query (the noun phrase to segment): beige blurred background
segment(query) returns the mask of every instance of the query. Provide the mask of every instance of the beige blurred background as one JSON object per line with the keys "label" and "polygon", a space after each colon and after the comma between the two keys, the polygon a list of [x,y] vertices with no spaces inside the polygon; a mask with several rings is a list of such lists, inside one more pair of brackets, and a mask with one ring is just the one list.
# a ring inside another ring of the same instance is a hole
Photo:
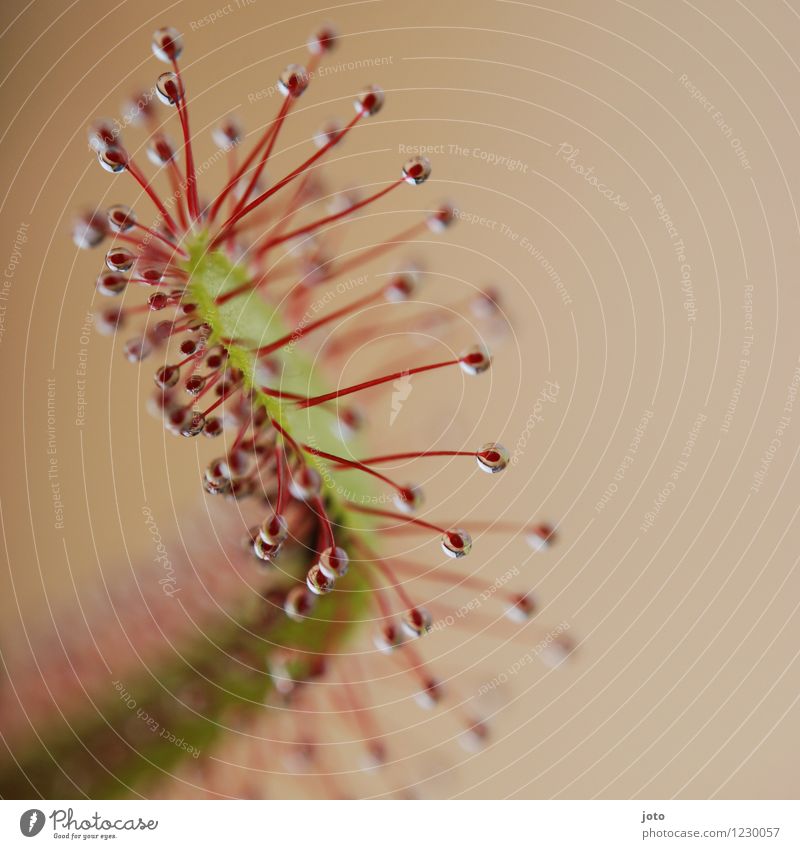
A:
{"label": "beige blurred background", "polygon": [[[141,408],[150,373],[129,366],[106,338],[84,333],[102,255],[76,251],[69,237],[70,214],[78,207],[129,200],[133,190],[100,170],[87,149],[85,128],[95,115],[116,115],[124,98],[162,72],[148,50],[152,29],[170,23],[187,35],[185,66],[200,160],[214,152],[208,128],[233,110],[253,132],[271,118],[274,104],[258,95],[288,61],[302,61],[306,36],[319,21],[333,20],[343,39],[287,130],[279,162],[290,166],[314,129],[331,114],[350,115],[349,97],[372,80],[388,92],[385,110],[355,135],[336,171],[344,183],[376,183],[393,177],[411,145],[431,146],[435,177],[417,193],[403,194],[353,229],[351,246],[390,233],[444,195],[472,219],[414,249],[431,273],[428,298],[452,303],[473,286],[497,285],[514,331],[496,350],[490,381],[462,388],[420,379],[390,434],[387,411],[375,416],[367,438],[379,449],[500,440],[520,456],[517,466],[490,483],[455,463],[425,468],[428,502],[441,516],[557,521],[560,545],[534,558],[520,542],[482,536],[468,565],[488,580],[521,562],[516,587],[535,587],[544,624],[566,622],[580,646],[571,662],[553,672],[533,663],[511,677],[495,705],[492,742],[479,756],[436,745],[435,720],[402,707],[405,779],[420,795],[529,798],[798,797],[798,547],[800,337],[798,333],[800,3],[553,0],[549,2],[266,2],[38,2],[2,5],[2,328],[4,585],[1,615],[4,647],[32,638],[54,609],[78,606],[100,580],[127,580],[136,561],[150,562],[152,546],[140,513],[149,504],[165,537],[203,509],[197,445],[168,437]],[[432,634],[426,657],[458,672],[467,691],[513,665],[530,647],[489,637],[459,646],[464,634]],[[54,380],[54,428],[64,528],[57,528],[48,469],[48,385]],[[76,423],[81,362],[86,363],[85,420]],[[559,384],[553,403],[536,404],[548,380]]]}

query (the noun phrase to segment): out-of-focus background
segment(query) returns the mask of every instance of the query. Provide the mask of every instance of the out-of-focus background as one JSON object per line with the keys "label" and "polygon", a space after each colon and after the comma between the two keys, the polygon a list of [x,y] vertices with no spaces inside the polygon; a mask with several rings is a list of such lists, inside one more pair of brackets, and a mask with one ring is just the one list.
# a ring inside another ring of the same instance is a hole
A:
{"label": "out-of-focus background", "polygon": [[[799,4],[795,2],[514,0],[317,3],[256,0],[110,3],[37,1],[1,5],[2,83],[0,289],[3,570],[0,621],[4,657],[28,657],[28,682],[5,681],[6,706],[27,699],[57,705],[60,690],[37,669],[66,627],[103,641],[91,617],[109,618],[103,587],[159,581],[147,508],[168,546],[179,547],[209,510],[198,483],[207,448],[168,436],[142,409],[150,371],[126,364],[117,345],[90,330],[101,256],[76,250],[68,234],[73,211],[132,199],[133,186],[100,170],[86,143],[86,127],[96,115],[118,116],[121,103],[165,70],[149,51],[152,30],[171,23],[186,35],[185,68],[199,162],[214,157],[210,128],[231,112],[254,134],[274,116],[274,77],[289,61],[304,61],[306,36],[321,22],[333,21],[342,37],[287,127],[270,173],[288,170],[309,148],[309,137],[329,115],[352,115],[351,96],[368,82],[386,89],[386,108],[351,137],[332,168],[342,184],[371,185],[389,180],[420,145],[433,161],[433,178],[419,190],[404,189],[353,226],[347,245],[367,244],[400,228],[443,197],[453,199],[461,219],[454,228],[401,254],[424,261],[426,299],[454,304],[477,287],[495,286],[511,324],[484,384],[420,378],[392,424],[388,392],[364,436],[374,452],[501,440],[518,461],[496,480],[458,462],[421,466],[431,517],[558,523],[558,545],[538,556],[501,535],[481,535],[463,566],[489,583],[519,565],[513,587],[536,590],[543,630],[564,626],[578,645],[570,661],[553,670],[530,659],[534,638],[447,628],[426,638],[425,658],[452,674],[465,700],[501,677],[479,709],[492,718],[489,744],[476,755],[458,749],[440,716],[419,713],[397,681],[388,708],[396,777],[363,781],[353,793],[488,797],[797,797],[798,684],[800,374],[798,263],[800,256]],[[324,784],[287,778],[267,756],[259,763],[270,795],[324,795]],[[157,793],[200,794],[202,777],[163,779]],[[246,743],[222,741],[217,757],[232,762]],[[201,178],[212,191],[225,181],[220,164]],[[124,135],[134,150],[147,139],[133,126]],[[465,345],[471,333],[460,326],[454,345]],[[454,609],[472,595],[453,591]]]}

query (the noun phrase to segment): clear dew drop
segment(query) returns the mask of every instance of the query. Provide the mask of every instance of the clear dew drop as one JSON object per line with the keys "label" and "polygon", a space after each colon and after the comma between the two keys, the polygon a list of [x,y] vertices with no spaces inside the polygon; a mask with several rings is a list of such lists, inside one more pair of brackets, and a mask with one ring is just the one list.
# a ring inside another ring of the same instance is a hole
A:
{"label": "clear dew drop", "polygon": [[205,387],[206,383],[206,379],[203,375],[197,374],[193,374],[186,379],[184,386],[185,392],[191,396],[195,397],[199,395]]}
{"label": "clear dew drop", "polygon": [[[203,478],[202,484],[205,492],[211,495],[225,495],[229,494],[230,486],[228,483],[220,484],[215,484]],[[251,545],[252,543],[247,544]]]}
{"label": "clear dew drop", "polygon": [[[228,493],[228,486],[227,482],[219,484],[214,483],[203,477],[202,485],[205,492],[211,495],[223,495]],[[252,540],[248,540],[248,549],[252,544]]]}
{"label": "clear dew drop", "polygon": [[476,345],[464,352],[459,358],[459,363],[462,370],[467,374],[472,376],[481,374],[487,371],[491,365],[491,356],[488,350],[484,346]]}
{"label": "clear dew drop", "polygon": [[424,502],[424,493],[420,486],[413,484],[408,484],[403,487],[402,492],[396,492],[393,497],[393,502],[397,510],[406,514],[412,514],[419,510]]}
{"label": "clear dew drop", "polygon": [[508,451],[505,447],[498,443],[488,443],[483,445],[476,455],[476,461],[479,468],[483,471],[489,474],[496,474],[506,469],[510,461],[510,456]]}
{"label": "clear dew drop", "polygon": [[128,282],[126,277],[118,273],[109,271],[105,271],[98,276],[96,287],[98,292],[102,295],[108,297],[117,296],[123,292]]}
{"label": "clear dew drop", "polygon": [[410,610],[405,613],[402,618],[402,627],[405,634],[412,639],[416,639],[429,632],[432,626],[432,618],[430,613],[426,608],[418,607]]}
{"label": "clear dew drop", "polygon": [[165,72],[159,76],[156,85],[156,91],[159,98],[164,105],[171,106],[176,106],[183,96],[180,81],[177,75],[173,72]]}
{"label": "clear dew drop", "polygon": [[366,750],[361,768],[365,772],[370,773],[375,771],[385,765],[387,760],[386,748],[380,740],[370,740],[367,744]]}
{"label": "clear dew drop", "polygon": [[130,270],[133,266],[135,259],[134,253],[126,248],[118,247],[113,247],[106,253],[105,260],[108,269],[114,272],[124,273]]}
{"label": "clear dew drop", "polygon": [[94,248],[100,245],[103,241],[106,235],[106,228],[102,218],[94,213],[88,212],[78,216],[73,220],[72,233],[73,242],[78,248],[86,250]]}
{"label": "clear dew drop", "polygon": [[147,156],[152,164],[161,167],[166,165],[176,157],[176,150],[172,141],[166,136],[162,134],[157,134],[147,149]]}
{"label": "clear dew drop", "polygon": [[205,418],[202,413],[196,413],[190,417],[180,430],[180,434],[185,437],[194,437],[198,435],[203,431],[205,424]]}
{"label": "clear dew drop", "polygon": [[491,319],[502,315],[499,292],[493,287],[488,287],[481,291],[471,300],[470,305],[473,313],[478,317],[482,319]]}
{"label": "clear dew drop", "polygon": [[391,654],[402,644],[403,640],[400,630],[392,623],[388,623],[375,633],[373,637],[373,642],[377,650],[384,654]]}
{"label": "clear dew drop", "polygon": [[288,526],[285,517],[278,514],[272,513],[265,518],[260,527],[259,532],[262,539],[267,543],[271,545],[280,545],[288,538]]}
{"label": "clear dew drop", "polygon": [[324,124],[314,135],[314,142],[317,148],[321,148],[330,143],[335,141],[341,132],[343,127],[340,121],[333,119]]}
{"label": "clear dew drop", "polygon": [[162,292],[157,292],[150,295],[147,302],[151,311],[160,311],[166,308],[169,304],[169,296]]}
{"label": "clear dew drop", "polygon": [[510,621],[521,624],[529,620],[536,610],[536,603],[531,595],[518,594],[511,598],[505,610],[505,615]]}
{"label": "clear dew drop", "polygon": [[288,592],[284,602],[284,611],[288,617],[294,621],[300,622],[307,618],[313,610],[315,602],[315,596],[304,586],[295,586]]}
{"label": "clear dew drop", "polygon": [[161,389],[165,389],[173,387],[178,383],[180,376],[180,370],[178,366],[174,365],[166,365],[159,368],[154,375],[154,381],[157,387]]}
{"label": "clear dew drop", "polygon": [[127,157],[121,148],[114,146],[109,146],[98,152],[98,161],[105,170],[111,173],[119,173],[126,169],[127,161]]}
{"label": "clear dew drop", "polygon": [[147,338],[142,337],[130,339],[123,344],[123,354],[129,362],[135,363],[144,360],[152,351],[152,345]]}
{"label": "clear dew drop", "polygon": [[240,478],[246,475],[250,469],[252,458],[243,450],[239,448],[229,452],[228,455],[220,460],[220,471],[227,479],[232,480]]}
{"label": "clear dew drop", "polygon": [[332,430],[342,441],[346,441],[352,438],[361,428],[363,424],[363,415],[358,408],[350,407],[339,409],[336,420],[332,424]]}
{"label": "clear dew drop", "polygon": [[165,407],[164,424],[165,429],[174,435],[180,435],[181,430],[188,422],[191,417],[191,411],[175,403],[174,399],[172,399],[170,405]]}
{"label": "clear dew drop", "polygon": [[[218,485],[224,484],[229,480],[227,464],[225,458],[217,458],[209,463],[204,471],[204,478]],[[249,542],[252,542],[257,534],[257,528]]]}
{"label": "clear dew drop", "polygon": [[566,662],[575,649],[575,645],[570,637],[562,633],[558,635],[540,651],[539,656],[543,663],[550,668],[557,668]]}
{"label": "clear dew drop", "polygon": [[342,577],[347,573],[349,565],[349,557],[346,551],[340,547],[329,547],[320,554],[318,564],[321,571],[328,578],[335,581],[338,578]]}
{"label": "clear dew drop", "polygon": [[279,91],[286,97],[298,98],[304,93],[309,83],[309,77],[305,68],[297,64],[291,64],[283,70],[278,79],[277,83]]}
{"label": "clear dew drop", "polygon": [[145,285],[156,286],[162,281],[164,274],[164,268],[154,266],[150,266],[139,270],[138,276]]}
{"label": "clear dew drop", "polygon": [[203,435],[208,438],[215,438],[221,435],[223,431],[223,427],[221,419],[215,415],[211,417],[207,417],[203,431]]}
{"label": "clear dew drop", "polygon": [[124,123],[136,126],[142,125],[145,121],[145,119],[153,115],[152,93],[147,91],[140,91],[132,96],[126,98],[121,107],[121,112]]}
{"label": "clear dew drop", "polygon": [[434,679],[429,679],[425,684],[424,688],[416,694],[415,700],[420,707],[426,710],[430,710],[436,707],[441,701],[443,697],[443,691],[440,683]]}
{"label": "clear dew drop", "polygon": [[483,722],[477,721],[463,732],[458,739],[459,744],[463,750],[469,753],[475,753],[484,748],[488,739],[488,726]]}
{"label": "clear dew drop", "polygon": [[181,57],[184,45],[182,36],[176,28],[167,26],[158,29],[154,32],[151,44],[153,53],[160,61],[169,64]]}
{"label": "clear dew drop", "polygon": [[279,555],[281,548],[281,544],[272,544],[265,541],[259,532],[253,540],[252,545],[253,551],[260,561],[269,562],[274,561]]}
{"label": "clear dew drop", "polygon": [[335,581],[323,573],[319,564],[315,564],[308,572],[306,578],[306,584],[309,590],[316,595],[323,595],[331,592],[334,588]]}
{"label": "clear dew drop", "polygon": [[444,202],[432,213],[428,217],[426,221],[428,228],[433,232],[442,232],[454,224],[456,220],[455,208],[448,202]]}
{"label": "clear dew drop", "polygon": [[375,85],[370,85],[359,94],[354,101],[354,107],[356,112],[364,112],[369,116],[373,116],[379,112],[383,106],[385,101],[385,95],[382,89]]}
{"label": "clear dew drop", "polygon": [[394,277],[385,290],[385,296],[387,301],[394,302],[401,302],[409,300],[414,293],[416,286],[416,281],[414,273],[400,273]]}
{"label": "clear dew drop", "polygon": [[303,466],[292,474],[289,483],[289,489],[293,497],[301,501],[307,501],[320,494],[321,486],[321,479],[319,473],[314,469],[308,466]]}
{"label": "clear dew drop", "polygon": [[111,231],[115,233],[125,233],[134,227],[136,223],[136,217],[134,211],[128,206],[120,204],[112,206],[108,209],[107,216],[108,225]]}
{"label": "clear dew drop", "polygon": [[154,339],[160,344],[166,342],[172,334],[174,330],[174,322],[167,320],[157,321],[152,330]]}
{"label": "clear dew drop", "polygon": [[102,335],[111,335],[125,324],[124,315],[121,309],[113,307],[103,310],[95,315],[94,321],[96,330]]}
{"label": "clear dew drop", "polygon": [[110,145],[114,145],[118,137],[117,124],[109,119],[101,118],[95,120],[89,128],[87,134],[89,146],[98,153],[104,150]]}
{"label": "clear dew drop", "polygon": [[314,55],[320,55],[332,51],[336,46],[338,39],[338,33],[331,25],[325,24],[314,32],[307,40],[307,47],[310,53]]}
{"label": "clear dew drop", "polygon": [[441,542],[441,547],[445,554],[452,558],[460,558],[467,555],[471,551],[472,545],[472,540],[469,534],[463,529],[454,529],[448,531],[443,534]]}
{"label": "clear dew drop", "polygon": [[212,130],[212,137],[214,142],[219,148],[226,149],[237,145],[241,143],[244,133],[241,123],[234,116],[229,116]]}
{"label": "clear dew drop", "polygon": [[547,524],[540,524],[530,529],[526,535],[526,540],[530,548],[538,553],[546,550],[556,541],[556,534],[554,528]]}
{"label": "clear dew drop", "polygon": [[412,185],[419,185],[423,183],[430,177],[432,170],[431,162],[425,156],[417,156],[411,158],[404,163],[402,170],[402,175],[406,182]]}

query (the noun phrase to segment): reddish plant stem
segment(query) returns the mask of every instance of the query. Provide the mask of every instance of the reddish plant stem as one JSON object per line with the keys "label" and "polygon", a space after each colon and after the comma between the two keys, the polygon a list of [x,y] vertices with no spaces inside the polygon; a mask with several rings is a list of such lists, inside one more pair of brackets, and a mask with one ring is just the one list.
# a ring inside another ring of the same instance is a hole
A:
{"label": "reddish plant stem", "polygon": [[[416,459],[426,457],[460,456],[473,457],[478,456],[480,452],[468,451],[459,451],[438,450],[434,451],[424,451],[410,452],[364,458],[357,462],[365,464],[370,464],[388,462],[396,460],[411,459]],[[343,468],[351,464],[348,463],[342,463]]]}
{"label": "reddish plant stem", "polygon": [[313,500],[314,505],[321,521],[327,546],[327,547],[335,548],[335,538],[332,524],[325,509],[323,501],[321,497],[317,495]]}
{"label": "reddish plant stem", "polygon": [[262,154],[260,160],[239,200],[231,213],[230,218],[234,218],[247,202],[250,195],[265,167],[273,150],[282,126],[294,101],[291,96],[287,96],[277,115],[273,120],[274,126],[271,131],[269,141]]}
{"label": "reddish plant stem", "polygon": [[407,376],[459,364],[461,360],[457,359],[418,367],[396,372],[339,390],[322,395],[307,398],[303,401],[297,402],[299,407],[305,409],[333,399],[342,397]]}
{"label": "reddish plant stem", "polygon": [[399,492],[403,492],[404,488],[385,476],[363,464],[356,461],[351,461],[333,454],[324,451],[303,443],[302,447],[304,451],[314,455],[337,463],[348,468],[357,469],[366,473],[384,482]]}
{"label": "reddish plant stem", "polygon": [[142,188],[154,204],[162,216],[165,224],[175,238],[179,240],[180,234],[178,226],[156,193],[152,188],[147,179],[132,160],[128,158],[126,161],[125,168]]}
{"label": "reddish plant stem", "polygon": [[183,178],[176,161],[173,156],[167,164],[167,171],[172,191],[172,197],[174,198],[178,213],[178,216],[184,231],[189,229],[189,223],[184,201],[184,193],[182,185]]}
{"label": "reddish plant stem", "polygon": [[196,176],[189,123],[188,110],[186,103],[186,91],[182,81],[181,75],[177,60],[173,57],[172,66],[177,78],[179,98],[176,103],[184,141],[184,151],[186,175],[186,187],[189,216],[194,222],[199,218],[199,205]]}
{"label": "reddish plant stem", "polygon": [[308,159],[263,193],[249,203],[234,216],[230,216],[224,223],[219,232],[211,244],[212,247],[227,236],[229,231],[233,231],[234,226],[246,215],[259,206],[270,197],[301,174],[322,156],[350,130],[365,113],[364,110],[360,110],[352,120],[335,136]]}
{"label": "reddish plant stem", "polygon": [[411,524],[424,529],[436,531],[441,534],[449,533],[446,529],[418,518],[393,511],[384,510],[361,505],[351,501],[346,501],[347,508],[352,511],[366,514],[395,519],[405,524]]}
{"label": "reddish plant stem", "polygon": [[407,594],[391,568],[384,559],[380,557],[366,545],[362,543],[357,543],[357,549],[389,580],[389,586],[395,593],[406,608],[411,610],[417,606]]}
{"label": "reddish plant stem", "polygon": [[275,511],[277,515],[281,516],[286,499],[286,471],[285,466],[284,453],[281,447],[276,445],[274,453],[275,457],[276,465],[277,497]]}
{"label": "reddish plant stem", "polygon": [[378,200],[406,181],[402,177],[375,193],[344,210],[326,216],[311,223],[275,237],[265,244],[265,248],[270,248],[291,240],[311,233],[331,223],[335,222],[353,214],[362,208]]}
{"label": "reddish plant stem", "polygon": [[353,303],[337,310],[332,313],[304,326],[298,326],[291,332],[273,342],[254,350],[253,353],[258,357],[265,356],[294,341],[298,341],[315,330],[361,308],[366,305],[381,298],[384,290],[377,291],[359,299]]}

